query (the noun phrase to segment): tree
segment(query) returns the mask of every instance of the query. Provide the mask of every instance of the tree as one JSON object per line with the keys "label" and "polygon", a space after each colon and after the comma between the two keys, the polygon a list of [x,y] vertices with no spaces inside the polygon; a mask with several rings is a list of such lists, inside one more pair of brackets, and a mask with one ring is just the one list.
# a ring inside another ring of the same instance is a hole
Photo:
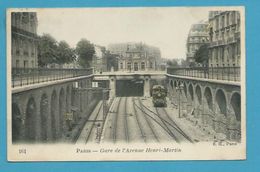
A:
{"label": "tree", "polygon": [[184,59],[182,59],[181,62],[180,66],[183,67],[188,67],[189,66],[188,62]]}
{"label": "tree", "polygon": [[118,69],[118,60],[117,55],[113,54],[112,54],[108,51],[106,51],[105,56],[106,61],[107,65],[107,69],[110,70],[111,70],[112,66],[116,72]]}
{"label": "tree", "polygon": [[95,50],[94,45],[90,43],[91,42],[86,39],[82,39],[77,43],[76,48],[76,52],[79,58],[79,63],[82,67],[86,68],[90,67],[90,65],[92,61],[93,55],[95,54]]}
{"label": "tree", "polygon": [[38,62],[39,66],[44,67],[48,64],[50,64],[56,62],[58,58],[57,53],[58,45],[56,40],[49,34],[44,34],[40,37],[38,47]]}
{"label": "tree", "polygon": [[208,44],[205,44],[201,46],[200,47],[195,53],[194,57],[196,62],[199,63],[203,64],[205,66],[209,65],[208,64],[209,55],[207,54],[209,53],[208,50]]}
{"label": "tree", "polygon": [[167,60],[167,62],[166,62],[168,67],[179,67],[177,60],[173,59],[171,60]]}
{"label": "tree", "polygon": [[58,45],[57,52],[57,56],[56,63],[59,64],[69,63],[73,61],[73,59],[74,61],[76,57],[75,52],[76,51],[72,49],[66,41],[60,41]]}

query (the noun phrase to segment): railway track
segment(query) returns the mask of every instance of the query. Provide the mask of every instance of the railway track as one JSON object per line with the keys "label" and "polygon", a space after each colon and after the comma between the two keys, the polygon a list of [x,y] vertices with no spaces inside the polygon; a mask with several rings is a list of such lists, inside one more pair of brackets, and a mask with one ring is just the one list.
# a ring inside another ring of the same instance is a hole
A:
{"label": "railway track", "polygon": [[[170,135],[175,141],[179,143],[179,140],[174,133],[173,131],[172,133],[172,131],[167,124],[162,118],[159,118],[160,120],[166,128],[168,131]],[[155,108],[157,115],[158,113],[158,117],[160,113],[159,114],[159,110],[157,107]]]}
{"label": "railway track", "polygon": [[145,135],[143,126],[141,124],[139,117],[138,117],[136,108],[135,103],[133,98],[131,98],[133,105],[134,112],[135,118],[137,122],[137,124],[141,134],[141,136],[146,144],[147,140],[146,135]]}
{"label": "railway track", "polygon": [[190,142],[193,143],[193,140],[179,127],[173,119],[172,121],[172,119],[169,115],[165,108],[162,108],[162,111],[164,111],[164,113],[170,122],[172,124],[176,127],[173,128],[178,129],[178,132]]}
{"label": "railway track", "polygon": [[153,117],[155,115],[153,114],[152,116],[150,112],[150,114],[145,111],[144,108],[148,108],[145,106],[140,102],[139,102],[141,106],[138,106],[136,103],[135,106],[141,110],[145,117],[146,116],[150,118],[151,118],[152,121],[158,124],[158,126],[159,126],[171,137],[172,137],[171,134],[172,133],[168,130],[167,129],[161,122],[162,121],[155,118],[156,117],[158,118],[158,116]]}
{"label": "railway track", "polygon": [[[154,111],[153,111],[147,107],[140,101],[141,106],[150,112],[157,116],[164,125],[164,126],[161,125],[159,121],[152,117],[148,114],[144,112],[147,115],[151,118],[157,123],[166,131],[178,142],[180,141],[180,139],[176,137],[176,134],[172,134],[177,131],[180,135],[190,142],[193,143],[192,139],[173,121],[169,116],[169,115],[165,109],[166,108],[162,108],[165,114],[165,116],[169,119],[162,118],[160,114],[163,114],[158,112],[158,108],[155,113]],[[171,127],[172,129],[169,128]]]}
{"label": "railway track", "polygon": [[[147,115],[144,115],[144,117],[145,121],[148,126],[148,127],[150,130],[153,136],[156,141],[156,142],[160,142],[160,141],[157,135],[154,130],[154,128],[151,123],[152,122],[148,119]],[[138,98],[138,102],[140,105],[139,107],[134,101],[134,106],[138,107],[140,111],[144,113],[145,112],[142,105],[140,104],[142,104],[140,98]]]}
{"label": "railway track", "polygon": [[124,108],[124,115],[123,113],[124,119],[124,125],[125,133],[125,137],[127,144],[129,141],[129,137],[128,128],[127,113],[127,97],[125,97]]}
{"label": "railway track", "polygon": [[96,121],[101,110],[101,107],[103,107],[103,104],[101,103],[98,109],[98,111],[95,117],[93,122],[92,123],[89,131],[85,141],[85,144],[87,144],[92,133],[92,131],[95,125],[95,121]]}
{"label": "railway track", "polygon": [[113,132],[112,133],[113,137],[111,138],[113,138],[113,142],[116,143],[117,137],[117,131],[118,117],[119,113],[118,115],[119,111],[119,109],[121,101],[121,97],[119,97],[118,104],[116,111],[114,114],[115,114],[114,118],[113,122],[114,120],[113,125]]}

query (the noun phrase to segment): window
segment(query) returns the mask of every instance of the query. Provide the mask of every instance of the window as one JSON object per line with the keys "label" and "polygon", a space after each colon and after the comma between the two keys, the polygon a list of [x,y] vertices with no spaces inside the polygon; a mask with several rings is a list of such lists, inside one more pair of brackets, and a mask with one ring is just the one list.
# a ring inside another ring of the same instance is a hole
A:
{"label": "window", "polygon": [[227,47],[227,53],[226,57],[227,59],[230,58],[230,49],[231,48]]}
{"label": "window", "polygon": [[32,69],[34,66],[34,61],[32,59],[31,64]]}
{"label": "window", "polygon": [[28,61],[26,60],[24,60],[24,67],[23,65],[24,68],[28,68]]}
{"label": "window", "polygon": [[134,64],[134,71],[138,71],[138,63],[136,61]]}
{"label": "window", "polygon": [[131,70],[131,63],[129,61],[127,64],[127,69],[130,70]]}
{"label": "window", "polygon": [[221,50],[221,57],[223,61],[224,58],[224,48],[222,46],[220,50]]}
{"label": "window", "polygon": [[235,14],[234,10],[231,14],[231,20],[232,24],[235,24]]}
{"label": "window", "polygon": [[217,48],[215,52],[216,52],[216,59],[218,59],[219,54],[218,53],[219,49]]}
{"label": "window", "polygon": [[229,15],[230,15],[228,11],[226,18],[227,16],[226,21],[226,25],[229,26],[229,22],[230,18]]}
{"label": "window", "polygon": [[215,23],[216,29],[217,31],[219,28],[219,19],[217,18]]}
{"label": "window", "polygon": [[225,26],[225,16],[223,14],[221,21],[221,25],[223,29]]}
{"label": "window", "polygon": [[236,46],[234,45],[230,48],[232,48],[231,55],[233,59],[235,58],[236,50]]}
{"label": "window", "polygon": [[237,47],[237,55],[240,55],[241,53],[240,46],[240,42],[238,42]]}
{"label": "window", "polygon": [[123,69],[123,63],[120,63],[120,69]]}
{"label": "window", "polygon": [[150,62],[150,68],[153,68],[153,64],[154,63]]}
{"label": "window", "polygon": [[19,68],[19,60],[16,60],[16,68]]}
{"label": "window", "polygon": [[141,65],[141,69],[144,70],[145,70],[145,62],[142,62]]}

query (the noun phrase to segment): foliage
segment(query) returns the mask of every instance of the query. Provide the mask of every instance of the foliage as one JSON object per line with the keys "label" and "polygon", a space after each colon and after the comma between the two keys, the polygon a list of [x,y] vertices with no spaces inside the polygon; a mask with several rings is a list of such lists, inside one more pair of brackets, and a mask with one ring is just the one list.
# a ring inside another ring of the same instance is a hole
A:
{"label": "foliage", "polygon": [[57,52],[57,58],[56,63],[59,64],[70,63],[74,61],[76,57],[75,52],[75,50],[71,48],[70,47],[68,43],[64,41],[60,41],[58,45]]}
{"label": "foliage", "polygon": [[208,44],[205,44],[201,46],[200,47],[196,52],[194,56],[196,62],[199,63],[204,64],[202,65],[207,65],[208,63],[209,56],[208,53],[209,53],[208,50]]}
{"label": "foliage", "polygon": [[167,66],[172,67],[178,67],[179,66],[177,60],[175,59],[170,59],[172,60],[167,60],[166,64],[167,62]]}
{"label": "foliage", "polygon": [[77,43],[76,48],[76,52],[79,58],[79,63],[82,67],[86,68],[90,67],[92,60],[93,56],[95,53],[95,49],[93,44],[89,41],[86,39],[82,39]]}
{"label": "foliage", "polygon": [[180,65],[182,67],[188,67],[189,66],[187,61],[183,59],[182,58]]}
{"label": "foliage", "polygon": [[110,70],[111,70],[112,66],[116,72],[117,69],[118,71],[118,60],[117,55],[113,54],[112,54],[108,51],[106,51],[105,56],[105,57],[107,64],[107,69]]}
{"label": "foliage", "polygon": [[38,62],[39,66],[43,67],[49,64],[56,62],[58,58],[57,56],[57,52],[58,46],[57,41],[49,34],[43,34],[40,38],[38,46]]}
{"label": "foliage", "polygon": [[39,66],[44,67],[45,67],[49,64],[61,64],[68,63],[72,62],[75,58],[75,51],[71,48],[70,47],[67,42],[63,41],[58,42],[49,34],[43,34],[40,38],[39,42],[38,51],[39,52],[38,57],[38,62]]}

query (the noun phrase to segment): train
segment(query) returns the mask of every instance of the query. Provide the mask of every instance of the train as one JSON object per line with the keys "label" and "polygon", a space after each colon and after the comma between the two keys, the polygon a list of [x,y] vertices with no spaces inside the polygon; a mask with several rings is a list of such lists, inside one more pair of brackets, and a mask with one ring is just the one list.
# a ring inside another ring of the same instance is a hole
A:
{"label": "train", "polygon": [[154,100],[152,100],[155,107],[167,107],[167,102],[166,98],[167,94],[167,91],[165,87],[161,85],[154,85],[152,88],[151,95],[152,93],[152,99]]}

